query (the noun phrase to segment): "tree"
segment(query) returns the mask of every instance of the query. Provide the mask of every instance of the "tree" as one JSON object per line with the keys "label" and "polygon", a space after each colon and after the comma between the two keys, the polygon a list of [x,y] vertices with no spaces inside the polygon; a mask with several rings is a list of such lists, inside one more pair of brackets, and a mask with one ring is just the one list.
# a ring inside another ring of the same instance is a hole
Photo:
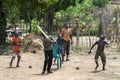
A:
{"label": "tree", "polygon": [[103,34],[103,20],[102,22],[104,11],[103,13],[103,9],[106,5],[107,4],[109,3],[109,0],[93,0],[93,5],[99,8],[100,12],[99,13],[99,20],[100,18],[99,30],[98,28],[99,32],[98,36],[101,36],[99,35]]}
{"label": "tree", "polygon": [[3,3],[3,0],[0,0],[0,45],[1,45],[5,44],[6,40],[6,38],[7,34],[5,30],[6,30],[6,18],[5,14],[3,10],[3,5],[2,7]]}
{"label": "tree", "polygon": [[[52,32],[50,31],[53,29],[54,25],[53,27],[53,21],[54,13],[55,13],[61,10],[65,10],[70,6],[75,6],[76,1],[82,2],[84,0],[49,0],[47,3],[47,5],[45,9],[45,22],[46,30],[48,30],[48,32]],[[51,29],[51,30],[50,30],[50,29]]]}
{"label": "tree", "polygon": [[45,26],[48,32],[48,30],[51,31],[48,29],[53,29],[53,23],[54,13],[58,12],[58,11],[67,9],[67,7],[72,6],[74,6],[76,2],[77,1],[80,3],[80,2],[84,0],[4,0],[3,0],[3,4],[4,10],[6,14],[7,19],[9,22],[10,23],[14,24],[20,22],[17,20],[21,20],[21,19],[25,21],[27,24],[28,22],[30,27],[29,28],[30,33],[32,31],[32,27],[31,23],[32,19],[37,18],[37,20],[40,20],[38,21],[43,20],[45,22]]}
{"label": "tree", "polygon": [[95,6],[96,6],[100,8],[105,7],[107,3],[108,5],[109,1],[110,0],[93,0],[94,7]]}

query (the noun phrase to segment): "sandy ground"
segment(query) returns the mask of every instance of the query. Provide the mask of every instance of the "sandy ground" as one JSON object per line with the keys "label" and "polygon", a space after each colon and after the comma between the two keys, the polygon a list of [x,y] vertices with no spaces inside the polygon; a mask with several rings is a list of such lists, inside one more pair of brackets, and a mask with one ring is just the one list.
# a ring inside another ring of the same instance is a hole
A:
{"label": "sandy ground", "polygon": [[[106,51],[107,58],[107,62],[106,69],[108,70],[102,71],[102,66],[100,58],[99,61],[99,65],[100,65],[97,71],[94,70],[95,66],[94,59],[94,53],[89,55],[86,52],[72,53],[70,56],[71,61],[64,62],[62,66],[63,67],[59,69],[55,69],[58,67],[56,65],[52,65],[52,69],[53,73],[51,74],[49,74],[41,75],[43,64],[44,59],[43,55],[44,56],[42,52],[39,53],[41,54],[36,54],[28,53],[22,54],[22,59],[20,65],[20,67],[18,68],[15,67],[16,63],[16,60],[14,61],[13,68],[9,68],[9,62],[11,58],[11,55],[4,55],[0,56],[0,80],[120,80],[120,54],[113,49],[109,48]],[[79,67],[79,70],[76,70],[76,67]],[[29,68],[29,65],[33,66],[31,67],[33,68]]]}

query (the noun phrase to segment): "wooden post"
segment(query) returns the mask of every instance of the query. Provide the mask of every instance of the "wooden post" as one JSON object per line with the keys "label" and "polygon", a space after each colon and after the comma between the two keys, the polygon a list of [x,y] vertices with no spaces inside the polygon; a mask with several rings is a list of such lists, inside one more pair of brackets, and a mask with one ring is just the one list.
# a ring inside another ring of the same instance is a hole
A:
{"label": "wooden post", "polygon": [[80,34],[79,27],[79,19],[77,17],[76,22],[76,28],[77,26],[76,34],[77,32],[76,41],[76,46],[80,45],[79,44],[79,32]]}
{"label": "wooden post", "polygon": [[118,52],[120,48],[119,44],[119,40],[118,38],[119,34],[118,36],[119,32],[119,15],[118,8],[117,6],[116,13],[116,38],[117,48]]}

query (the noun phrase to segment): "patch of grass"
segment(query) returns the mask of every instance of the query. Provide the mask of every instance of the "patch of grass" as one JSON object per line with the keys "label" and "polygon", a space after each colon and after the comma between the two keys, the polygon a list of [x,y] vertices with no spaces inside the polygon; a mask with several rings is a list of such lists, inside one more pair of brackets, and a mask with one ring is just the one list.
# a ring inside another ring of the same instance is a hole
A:
{"label": "patch of grass", "polygon": [[34,47],[40,49],[41,49],[42,45],[41,47],[41,44],[36,44],[38,43],[34,44]]}
{"label": "patch of grass", "polygon": [[0,55],[1,55],[5,52],[10,54],[12,52],[11,45],[12,44],[6,44],[1,46],[0,47]]}
{"label": "patch of grass", "polygon": [[25,42],[25,46],[27,46],[31,44],[33,42],[30,40],[28,40]]}
{"label": "patch of grass", "polygon": [[1,53],[0,53],[1,56],[3,54]]}
{"label": "patch of grass", "polygon": [[28,46],[32,44],[32,41],[31,40],[26,40],[28,41],[25,41],[24,45],[24,49],[25,51],[28,47]]}
{"label": "patch of grass", "polygon": [[79,46],[71,46],[71,50],[73,50],[73,52],[77,53],[83,50],[83,48]]}

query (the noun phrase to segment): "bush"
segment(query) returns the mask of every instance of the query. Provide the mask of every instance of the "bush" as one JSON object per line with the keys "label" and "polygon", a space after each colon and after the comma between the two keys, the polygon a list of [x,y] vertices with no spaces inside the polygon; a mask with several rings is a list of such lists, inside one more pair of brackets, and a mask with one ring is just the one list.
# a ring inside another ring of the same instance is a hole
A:
{"label": "bush", "polygon": [[97,36],[98,34],[98,30],[90,30],[90,36]]}

